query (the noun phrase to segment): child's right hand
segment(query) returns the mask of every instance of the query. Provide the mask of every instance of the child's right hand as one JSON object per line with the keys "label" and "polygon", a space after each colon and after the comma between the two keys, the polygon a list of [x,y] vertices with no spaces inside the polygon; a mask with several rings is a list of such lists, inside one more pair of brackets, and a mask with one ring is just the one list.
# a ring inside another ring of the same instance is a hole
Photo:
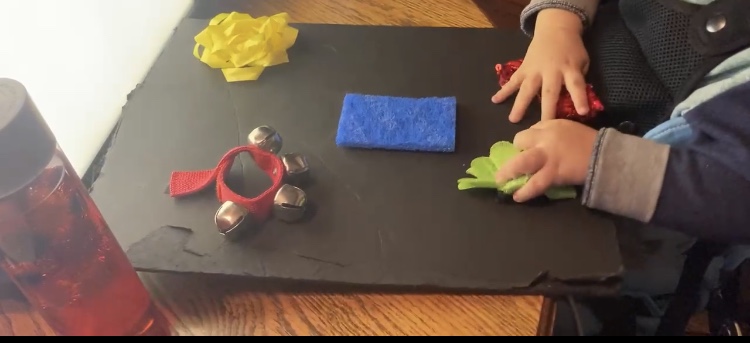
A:
{"label": "child's right hand", "polygon": [[523,118],[530,103],[541,91],[542,111],[542,120],[555,119],[556,106],[563,84],[570,93],[576,109],[579,114],[586,114],[589,110],[584,75],[587,71],[589,64],[589,58],[581,37],[583,27],[579,17],[568,11],[557,9],[546,9],[538,13],[534,35],[521,66],[513,75],[507,84],[492,97],[493,103],[499,103],[504,101],[514,93],[519,92],[509,116],[509,120],[514,123],[518,122]]}

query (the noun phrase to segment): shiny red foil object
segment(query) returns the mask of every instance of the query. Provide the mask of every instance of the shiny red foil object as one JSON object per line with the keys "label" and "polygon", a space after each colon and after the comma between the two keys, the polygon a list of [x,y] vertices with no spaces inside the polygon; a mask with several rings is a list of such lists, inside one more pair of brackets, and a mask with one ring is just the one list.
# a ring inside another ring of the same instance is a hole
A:
{"label": "shiny red foil object", "polygon": [[[285,171],[283,164],[280,158],[274,154],[263,150],[255,146],[248,145],[234,148],[227,152],[220,160],[216,168],[207,170],[189,171],[177,171],[172,173],[169,185],[170,197],[184,197],[198,192],[214,184],[216,185],[216,197],[220,203],[230,201],[248,210],[255,220],[264,221],[269,217],[272,211],[274,197],[282,185],[282,181]],[[243,152],[249,153],[260,169],[264,171],[272,180],[272,185],[260,195],[254,198],[246,198],[236,193],[229,188],[224,180],[226,174],[231,168],[236,157]]]}
{"label": "shiny red foil object", "polygon": [[[578,122],[587,123],[594,119],[598,114],[605,109],[601,101],[595,93],[591,84],[586,84],[586,93],[590,109],[588,113],[584,115],[577,114],[571,95],[563,85],[557,105],[556,118],[573,120]],[[518,59],[501,64],[497,64],[495,68],[500,87],[505,86],[509,81],[511,77],[522,65],[523,59]],[[541,95],[538,95],[538,99],[541,99]]]}
{"label": "shiny red foil object", "polygon": [[153,304],[149,294],[84,186],[62,152],[58,150],[49,164],[32,182],[15,193],[0,200],[0,264],[26,298],[58,335],[68,336],[165,336],[171,333]]}

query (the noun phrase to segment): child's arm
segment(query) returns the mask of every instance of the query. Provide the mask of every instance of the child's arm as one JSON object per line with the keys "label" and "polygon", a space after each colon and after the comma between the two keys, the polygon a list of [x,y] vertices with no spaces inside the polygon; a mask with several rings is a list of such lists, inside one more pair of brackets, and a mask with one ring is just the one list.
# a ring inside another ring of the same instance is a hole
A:
{"label": "child's arm", "polygon": [[522,12],[520,18],[521,24],[521,28],[528,36],[533,36],[538,14],[542,10],[551,8],[567,10],[578,16],[585,29],[593,21],[600,0],[531,0],[529,5],[526,6]]}
{"label": "child's arm", "polygon": [[522,64],[509,80],[490,100],[494,103],[502,103],[517,93],[514,103],[509,114],[509,121],[516,123],[522,120],[530,103],[541,93],[542,120],[554,119],[561,89],[564,85],[570,93],[577,112],[582,115],[588,114],[590,110],[586,93],[584,74],[588,70],[589,58],[581,36],[594,14],[598,0],[570,0],[569,2],[553,0],[534,0],[524,11],[521,20],[527,34],[532,35],[531,28],[533,26],[533,38],[528,48]]}
{"label": "child's arm", "polygon": [[746,82],[719,95],[687,112],[684,117],[692,130],[694,139],[686,146],[672,147],[642,138],[621,134],[611,128],[600,132],[584,190],[584,205],[597,209],[684,232],[692,236],[730,242],[750,239],[750,82]]}

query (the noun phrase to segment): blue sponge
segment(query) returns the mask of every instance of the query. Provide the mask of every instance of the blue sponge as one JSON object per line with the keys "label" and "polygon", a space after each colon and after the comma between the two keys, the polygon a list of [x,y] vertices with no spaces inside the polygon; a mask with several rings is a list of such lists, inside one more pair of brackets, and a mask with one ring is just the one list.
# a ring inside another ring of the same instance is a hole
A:
{"label": "blue sponge", "polygon": [[453,152],[455,148],[456,122],[456,97],[409,98],[356,94],[347,94],[344,99],[336,140],[336,145],[344,147],[396,150],[439,152]]}

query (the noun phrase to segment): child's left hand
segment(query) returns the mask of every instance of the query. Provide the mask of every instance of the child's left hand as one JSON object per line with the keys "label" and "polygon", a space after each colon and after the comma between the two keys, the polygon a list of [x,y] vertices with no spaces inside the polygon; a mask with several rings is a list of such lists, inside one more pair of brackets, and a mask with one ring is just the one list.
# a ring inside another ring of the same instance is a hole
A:
{"label": "child's left hand", "polygon": [[525,185],[514,193],[513,197],[515,201],[522,202],[532,199],[543,194],[550,186],[582,185],[587,178],[589,164],[597,135],[597,131],[580,123],[564,119],[557,119],[540,122],[528,129],[520,132],[515,136],[513,144],[523,151],[511,159],[500,168],[496,174],[496,180],[501,183],[526,174],[534,174]]}

